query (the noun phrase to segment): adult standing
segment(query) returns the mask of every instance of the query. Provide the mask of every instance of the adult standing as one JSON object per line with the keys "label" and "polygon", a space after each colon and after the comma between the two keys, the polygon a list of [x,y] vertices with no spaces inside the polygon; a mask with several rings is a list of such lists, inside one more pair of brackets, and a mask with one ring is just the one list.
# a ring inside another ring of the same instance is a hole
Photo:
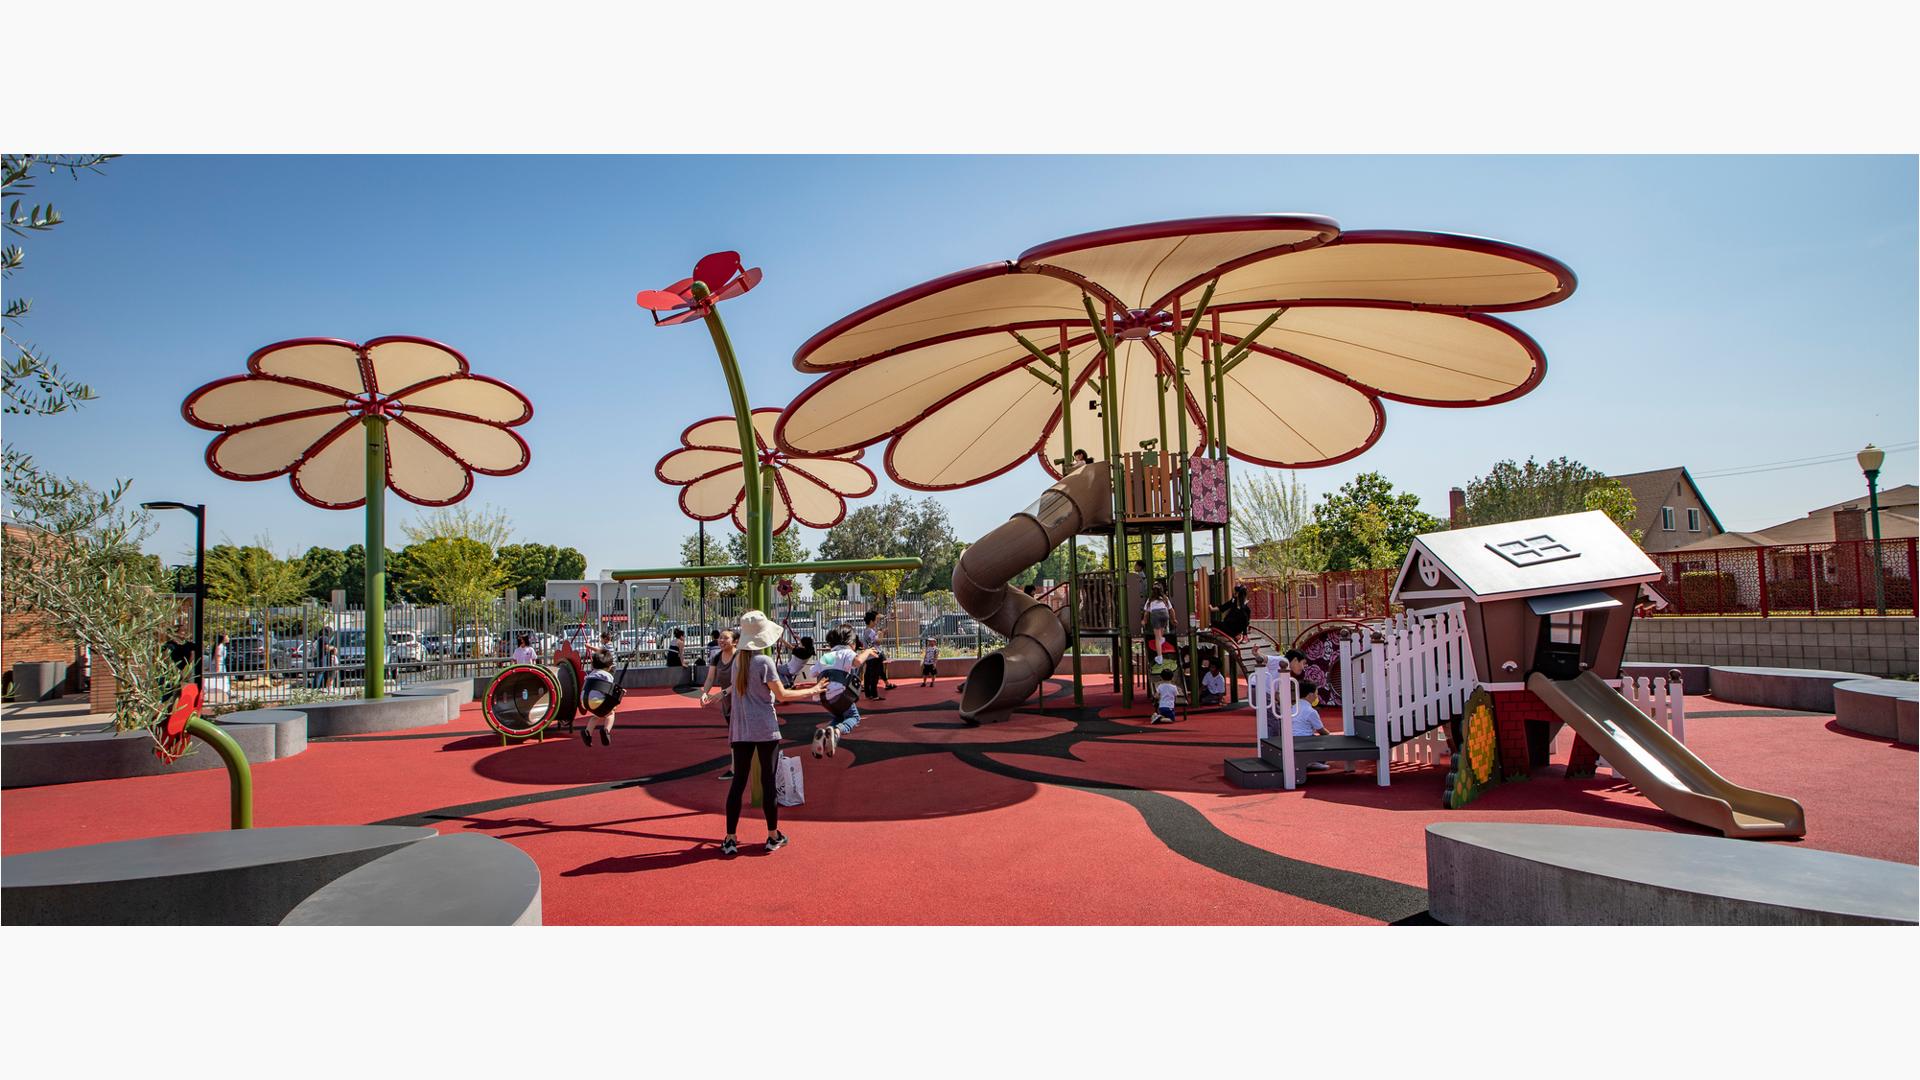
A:
{"label": "adult standing", "polygon": [[315,634],[309,662],[314,669],[311,679],[312,686],[316,688],[324,688],[332,686],[335,675],[332,668],[335,649],[332,626],[323,624]]}
{"label": "adult standing", "polygon": [[[728,697],[732,691],[734,662],[736,658],[737,631],[730,629],[725,631],[715,631],[716,645],[709,659],[707,677],[700,696],[701,705],[706,705],[711,701],[719,701],[723,716],[728,715]],[[730,763],[719,775],[718,779],[732,779],[736,773]]]}
{"label": "adult standing", "polygon": [[666,667],[684,667],[685,632],[683,628],[677,627],[672,632],[670,642],[667,648],[664,662]]}
{"label": "adult standing", "polygon": [[775,789],[775,757],[781,738],[775,704],[818,699],[826,684],[800,691],[789,690],[781,682],[769,651],[783,636],[783,628],[757,609],[743,614],[737,634],[738,652],[730,665],[733,669],[729,702],[729,737],[732,761],[732,779],[726,800],[726,834],[721,845],[721,855],[732,856],[739,852],[736,835],[744,793],[752,765],[757,761],[760,772],[762,802],[767,831],[766,850],[771,854],[789,841],[778,827],[778,802]]}

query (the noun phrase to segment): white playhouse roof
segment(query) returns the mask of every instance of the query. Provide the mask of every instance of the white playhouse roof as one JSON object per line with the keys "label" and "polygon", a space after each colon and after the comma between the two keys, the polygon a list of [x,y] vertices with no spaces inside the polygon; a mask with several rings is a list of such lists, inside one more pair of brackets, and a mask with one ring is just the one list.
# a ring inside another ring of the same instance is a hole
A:
{"label": "white playhouse roof", "polygon": [[1585,512],[1426,534],[1416,537],[1399,574],[1393,597],[1397,601],[1468,597],[1478,602],[1590,590],[1658,580],[1663,574],[1650,558],[1601,511]]}

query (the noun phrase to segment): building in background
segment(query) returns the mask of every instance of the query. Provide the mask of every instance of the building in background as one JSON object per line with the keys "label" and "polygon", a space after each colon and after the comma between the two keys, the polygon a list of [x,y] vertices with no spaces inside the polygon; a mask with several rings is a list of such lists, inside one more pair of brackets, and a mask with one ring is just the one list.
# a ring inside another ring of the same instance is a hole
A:
{"label": "building in background", "polygon": [[1719,537],[1726,531],[1685,466],[1612,476],[1627,488],[1635,498],[1636,516],[1634,527],[1638,532],[1642,549],[1649,552],[1661,552],[1689,546]]}
{"label": "building in background", "polygon": [[[1678,549],[1725,549],[1858,541],[1873,539],[1868,497],[1864,491],[1850,499],[1814,509],[1802,517],[1754,531],[1737,531],[1683,545]],[[1920,487],[1910,484],[1880,492],[1880,521],[1882,541],[1906,540],[1920,535]]]}

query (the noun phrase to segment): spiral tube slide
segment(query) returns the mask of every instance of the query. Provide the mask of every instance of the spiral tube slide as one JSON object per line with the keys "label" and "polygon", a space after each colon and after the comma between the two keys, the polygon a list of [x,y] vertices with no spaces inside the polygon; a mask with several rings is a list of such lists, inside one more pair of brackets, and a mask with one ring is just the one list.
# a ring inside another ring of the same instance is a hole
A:
{"label": "spiral tube slide", "polygon": [[955,565],[952,587],[956,600],[968,614],[1009,640],[1006,647],[981,657],[969,674],[963,688],[960,713],[968,723],[1003,719],[1053,673],[1068,647],[1069,631],[1050,608],[1008,584],[1014,576],[1044,560],[1059,544],[1090,528],[1111,525],[1112,494],[1108,464],[1096,463],[1079,468],[1048,489],[1036,502],[967,548]]}

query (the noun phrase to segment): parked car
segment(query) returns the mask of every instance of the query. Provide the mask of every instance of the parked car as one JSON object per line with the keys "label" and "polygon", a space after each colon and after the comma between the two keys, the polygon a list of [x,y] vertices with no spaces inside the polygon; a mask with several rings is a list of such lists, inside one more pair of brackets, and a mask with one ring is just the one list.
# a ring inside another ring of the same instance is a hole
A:
{"label": "parked car", "polygon": [[306,666],[307,656],[312,644],[310,639],[297,635],[274,636],[272,649],[273,657],[273,667],[277,669],[298,668]]}
{"label": "parked car", "polygon": [[450,655],[453,649],[454,641],[453,635],[447,634],[430,634],[421,639],[424,651],[429,657],[445,657]]}
{"label": "parked car", "polygon": [[[409,631],[389,631],[384,659],[389,668],[404,669],[418,666],[424,659],[422,646],[416,634]],[[341,631],[338,636],[340,665],[351,669],[364,665],[366,653],[366,631],[359,629]],[[349,675],[358,675],[350,670]]]}
{"label": "parked car", "polygon": [[264,671],[267,666],[264,639],[258,636],[230,637],[225,654],[225,671],[232,672]]}
{"label": "parked car", "polygon": [[453,641],[453,655],[462,658],[494,656],[497,641],[489,630],[468,628],[455,633]]}

